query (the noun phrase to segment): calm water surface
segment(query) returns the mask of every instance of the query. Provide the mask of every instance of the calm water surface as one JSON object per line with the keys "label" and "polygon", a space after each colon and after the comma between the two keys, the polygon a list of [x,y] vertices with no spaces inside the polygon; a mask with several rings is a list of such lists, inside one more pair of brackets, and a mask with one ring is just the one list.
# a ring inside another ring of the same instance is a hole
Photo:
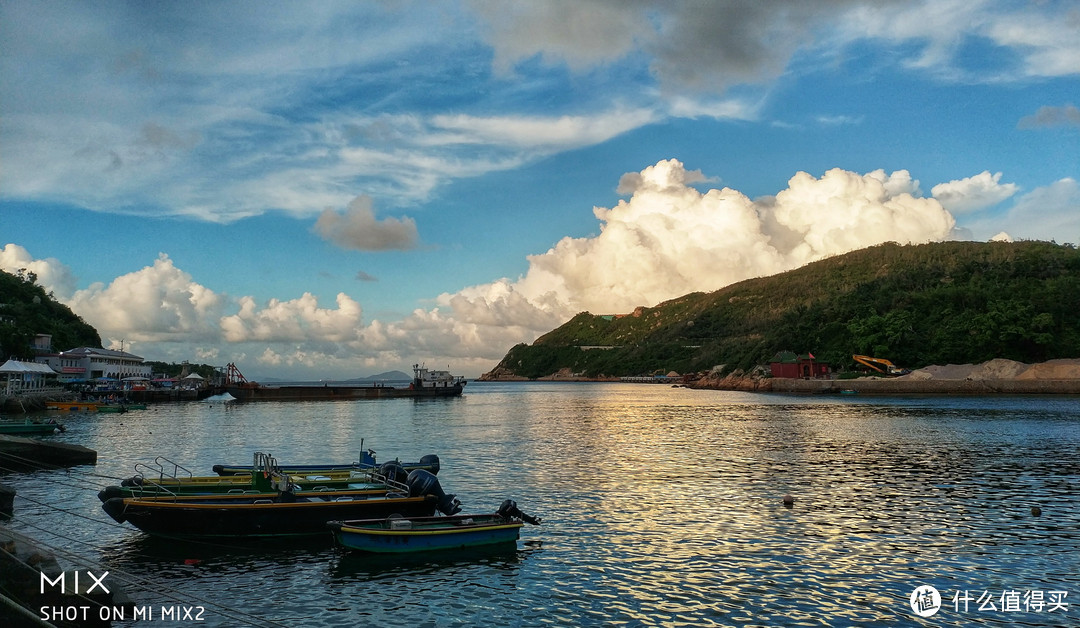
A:
{"label": "calm water surface", "polygon": [[[544,625],[710,626],[1080,625],[1080,397],[937,398],[800,397],[675,389],[657,385],[607,384],[470,384],[461,399],[247,404],[230,408],[202,403],[159,405],[121,415],[65,415],[68,432],[55,438],[97,449],[97,466],[4,476],[19,491],[13,527],[62,550],[68,567],[81,561],[125,588],[138,604],[203,606],[203,626],[359,626]],[[284,464],[356,460],[362,439],[383,460],[439,454],[443,488],[458,495],[468,512],[492,512],[505,497],[545,522],[525,529],[515,551],[403,559],[371,558],[347,554],[325,543],[265,544],[257,549],[162,541],[108,519],[95,495],[99,488],[133,474],[133,466],[162,454],[205,476],[215,463],[248,463],[253,451],[271,452]],[[915,616],[908,598],[917,585],[933,585],[942,596],[941,610],[927,620]],[[1029,602],[1065,592],[1068,607],[1036,612]]]}

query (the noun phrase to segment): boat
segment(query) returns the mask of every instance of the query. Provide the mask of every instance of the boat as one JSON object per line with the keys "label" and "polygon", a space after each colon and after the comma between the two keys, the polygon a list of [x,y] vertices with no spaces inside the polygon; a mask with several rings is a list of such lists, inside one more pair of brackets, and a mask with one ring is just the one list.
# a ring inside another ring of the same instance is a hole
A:
{"label": "boat", "polygon": [[408,385],[396,387],[379,384],[356,385],[324,383],[319,385],[283,385],[271,386],[248,381],[231,362],[227,367],[225,391],[239,402],[268,401],[354,400],[384,398],[431,398],[460,396],[466,384],[465,377],[451,375],[450,371],[430,370],[417,364],[413,365],[414,377]]}
{"label": "boat", "polygon": [[404,517],[431,517],[437,509],[448,517],[460,512],[461,506],[455,495],[445,495],[434,475],[422,470],[411,472],[406,489],[392,488],[378,492],[364,491],[301,492],[283,473],[273,471],[272,482],[276,492],[249,494],[184,495],[109,498],[101,504],[106,513],[119,523],[127,522],[151,535],[185,539],[282,537],[318,536],[326,533],[326,521],[359,518],[382,518],[398,515]]}
{"label": "boat", "polygon": [[[394,477],[404,478],[413,470],[422,469],[437,475],[440,469],[439,457],[434,454],[423,455],[417,462],[402,462],[396,459],[381,465],[376,461],[376,453],[372,450],[363,451],[363,440],[361,440],[361,453],[357,462],[289,465],[279,465],[279,469],[288,474],[299,475],[308,475],[312,474],[329,475],[337,473],[380,471],[394,479]],[[220,476],[249,475],[258,464],[257,458],[252,465],[214,464],[212,471]],[[387,465],[397,465],[392,467]]]}
{"label": "boat", "polygon": [[373,553],[406,553],[461,549],[514,543],[519,537],[520,528],[526,523],[539,525],[540,519],[521,512],[514,501],[507,499],[494,514],[417,517],[394,517],[348,521],[331,521],[326,524],[333,534],[337,544],[349,550]]}
{"label": "boat", "polygon": [[[368,491],[385,490],[394,478],[406,479],[407,473],[396,474],[389,480],[377,469],[336,471],[316,474],[307,473],[296,474],[283,471],[271,455],[255,451],[253,463],[246,474],[203,476],[194,476],[184,467],[160,455],[150,464],[139,463],[135,465],[136,475],[123,480],[119,486],[110,486],[98,492],[98,497],[103,502],[115,497],[134,497],[164,495],[253,494],[273,492],[270,474],[272,468],[283,472],[300,491],[347,491],[364,490]],[[398,483],[398,488],[408,488]]]}
{"label": "boat", "polygon": [[46,409],[52,409],[64,411],[96,411],[101,403],[94,401],[48,401],[46,404]]}
{"label": "boat", "polygon": [[45,421],[36,421],[27,419],[23,421],[0,420],[0,434],[9,434],[20,435],[33,434],[44,435],[67,431],[65,426],[53,420]]}

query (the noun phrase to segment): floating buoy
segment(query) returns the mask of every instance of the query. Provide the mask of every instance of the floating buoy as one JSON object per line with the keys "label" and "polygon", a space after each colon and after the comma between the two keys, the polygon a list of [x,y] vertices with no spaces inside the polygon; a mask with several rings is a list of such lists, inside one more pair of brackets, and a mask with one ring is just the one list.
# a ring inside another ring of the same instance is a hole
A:
{"label": "floating buoy", "polygon": [[794,503],[794,497],[789,494],[783,496],[782,500],[784,505],[787,507],[792,507]]}
{"label": "floating buoy", "polygon": [[1031,514],[1036,517],[1041,515],[1041,508],[1037,506],[1033,506],[1031,509]]}

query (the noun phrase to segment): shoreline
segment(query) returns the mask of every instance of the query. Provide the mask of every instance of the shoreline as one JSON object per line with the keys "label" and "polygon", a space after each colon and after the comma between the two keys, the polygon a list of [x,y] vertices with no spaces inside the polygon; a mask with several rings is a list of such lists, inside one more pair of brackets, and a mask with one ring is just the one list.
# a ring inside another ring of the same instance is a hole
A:
{"label": "shoreline", "polygon": [[[887,395],[896,394],[981,395],[1080,395],[1080,359],[1057,359],[1035,364],[1030,364],[1004,359],[996,359],[979,364],[928,366],[899,377],[879,377],[871,376],[848,379],[825,378],[819,379],[782,378],[745,375],[737,372],[725,376],[705,375],[692,380],[692,375],[678,385],[693,389],[806,394],[838,394],[851,393]],[[529,379],[509,374],[491,372],[477,381],[509,382],[619,382],[620,378],[605,377],[597,378],[577,377],[561,372],[540,378]]]}

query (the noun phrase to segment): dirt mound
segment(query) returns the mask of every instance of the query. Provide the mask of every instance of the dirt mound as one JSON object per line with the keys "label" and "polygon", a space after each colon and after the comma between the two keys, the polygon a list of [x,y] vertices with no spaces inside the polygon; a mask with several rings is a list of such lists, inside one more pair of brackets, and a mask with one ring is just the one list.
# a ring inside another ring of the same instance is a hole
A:
{"label": "dirt mound", "polygon": [[1013,379],[1028,380],[1058,379],[1063,380],[1080,379],[1080,359],[1060,359],[1032,365],[1006,359],[997,359],[977,365],[968,364],[958,365],[933,365],[915,371],[904,378],[917,381],[934,380],[968,380],[972,381],[995,380],[1009,380]]}
{"label": "dirt mound", "polygon": [[908,379],[921,380],[960,380],[969,379],[972,372],[977,366],[970,364],[956,365],[950,364],[948,365],[932,365],[915,371],[904,377]]}
{"label": "dirt mound", "polygon": [[1080,379],[1080,359],[1057,359],[1033,365],[1022,373],[1017,376],[1017,379]]}

